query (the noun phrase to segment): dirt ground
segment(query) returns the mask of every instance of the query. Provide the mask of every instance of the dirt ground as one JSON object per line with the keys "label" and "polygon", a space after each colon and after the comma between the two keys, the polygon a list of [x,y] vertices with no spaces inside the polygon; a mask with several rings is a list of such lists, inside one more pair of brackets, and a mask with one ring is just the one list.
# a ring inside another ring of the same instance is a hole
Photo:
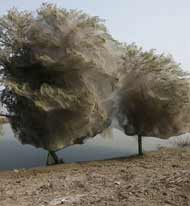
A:
{"label": "dirt ground", "polygon": [[86,206],[91,205],[104,206],[102,205],[127,206],[190,206],[190,148],[184,148],[182,149],[172,149],[168,150],[162,149],[161,151],[148,153],[141,157],[134,157],[122,159],[103,161],[98,161],[89,163],[69,164],[54,166],[39,169],[21,170],[17,170],[10,172],[0,172],[0,206],[36,206],[81,205]]}

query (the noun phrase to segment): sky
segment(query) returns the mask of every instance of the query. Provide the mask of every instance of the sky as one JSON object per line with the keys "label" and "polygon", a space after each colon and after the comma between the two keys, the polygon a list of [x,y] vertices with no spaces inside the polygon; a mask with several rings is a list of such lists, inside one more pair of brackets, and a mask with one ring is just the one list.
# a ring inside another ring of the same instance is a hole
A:
{"label": "sky", "polygon": [[190,0],[115,0],[51,0],[47,1],[43,0],[0,0],[0,15],[5,14],[8,9],[15,7],[21,10],[34,10],[40,7],[41,3],[45,2],[56,3],[58,6],[69,9],[78,9],[87,12],[88,14],[98,16],[105,20],[108,29],[114,38],[120,41],[130,43],[134,42],[138,45],[143,47],[146,50],[154,48],[160,53],[163,52],[172,54],[175,60],[179,63],[181,63],[183,69],[190,71]]}

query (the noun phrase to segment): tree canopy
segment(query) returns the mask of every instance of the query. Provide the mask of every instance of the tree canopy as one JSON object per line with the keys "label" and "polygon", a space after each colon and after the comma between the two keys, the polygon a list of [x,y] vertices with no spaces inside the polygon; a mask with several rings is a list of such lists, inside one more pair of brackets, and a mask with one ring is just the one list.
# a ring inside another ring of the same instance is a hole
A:
{"label": "tree canopy", "polygon": [[127,122],[126,128],[132,125],[137,133],[139,133],[144,136],[155,136],[165,138],[175,135],[178,135],[184,133],[189,132],[190,120],[189,116],[190,106],[190,98],[189,94],[190,90],[190,77],[188,73],[183,71],[179,65],[173,59],[171,55],[158,54],[153,50],[146,52],[134,45],[126,46],[126,51],[124,57],[124,64],[123,69],[126,75],[121,78],[121,88],[119,92],[121,97],[119,105],[120,111],[121,114],[126,116]]}
{"label": "tree canopy", "polygon": [[[20,12],[15,9],[9,11],[7,15],[0,18],[0,62],[3,81],[5,88],[1,96],[2,103],[6,105],[9,113],[14,115],[11,119],[11,124],[18,136],[24,143],[32,139],[40,143],[40,146],[57,148],[63,146],[63,144],[70,144],[83,137],[92,136],[103,129],[107,121],[107,115],[103,107],[100,102],[102,98],[108,96],[114,86],[116,79],[115,74],[119,59],[117,48],[119,45],[108,33],[101,19],[97,17],[91,17],[83,12],[74,10],[68,11],[58,8],[54,5],[49,4],[45,4],[34,14],[26,11]],[[98,89],[103,86],[106,91]],[[64,137],[59,141],[60,137]]]}

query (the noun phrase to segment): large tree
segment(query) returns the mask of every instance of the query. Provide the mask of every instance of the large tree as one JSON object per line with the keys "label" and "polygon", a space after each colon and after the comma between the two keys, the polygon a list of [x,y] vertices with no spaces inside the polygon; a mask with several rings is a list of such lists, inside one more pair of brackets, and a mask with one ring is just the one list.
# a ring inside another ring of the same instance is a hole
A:
{"label": "large tree", "polygon": [[92,17],[80,11],[60,9],[53,5],[49,4],[43,4],[41,8],[34,14],[25,11],[21,13],[15,9],[11,10],[4,16],[0,18],[0,61],[3,83],[5,87],[1,96],[1,100],[7,108],[10,115],[10,121],[14,130],[23,143],[28,143],[54,150],[70,144],[82,141],[83,138],[95,135],[103,130],[108,121],[108,113],[104,101],[112,92],[116,85],[117,79],[117,68],[120,61],[120,44],[114,40],[108,33],[101,19],[97,17]]}

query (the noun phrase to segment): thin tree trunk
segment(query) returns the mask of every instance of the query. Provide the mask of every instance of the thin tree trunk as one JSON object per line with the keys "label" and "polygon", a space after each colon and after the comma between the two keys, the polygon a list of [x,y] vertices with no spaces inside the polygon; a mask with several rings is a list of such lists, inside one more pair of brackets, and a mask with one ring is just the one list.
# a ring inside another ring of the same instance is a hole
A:
{"label": "thin tree trunk", "polygon": [[[54,162],[53,164],[59,164],[60,162],[58,157],[56,153],[57,152],[52,151],[48,151],[48,156],[50,155],[52,158]],[[47,159],[47,165],[49,165],[48,161],[48,157]]]}
{"label": "thin tree trunk", "polygon": [[142,135],[140,134],[138,134],[138,154],[139,156],[143,155],[142,146]]}

